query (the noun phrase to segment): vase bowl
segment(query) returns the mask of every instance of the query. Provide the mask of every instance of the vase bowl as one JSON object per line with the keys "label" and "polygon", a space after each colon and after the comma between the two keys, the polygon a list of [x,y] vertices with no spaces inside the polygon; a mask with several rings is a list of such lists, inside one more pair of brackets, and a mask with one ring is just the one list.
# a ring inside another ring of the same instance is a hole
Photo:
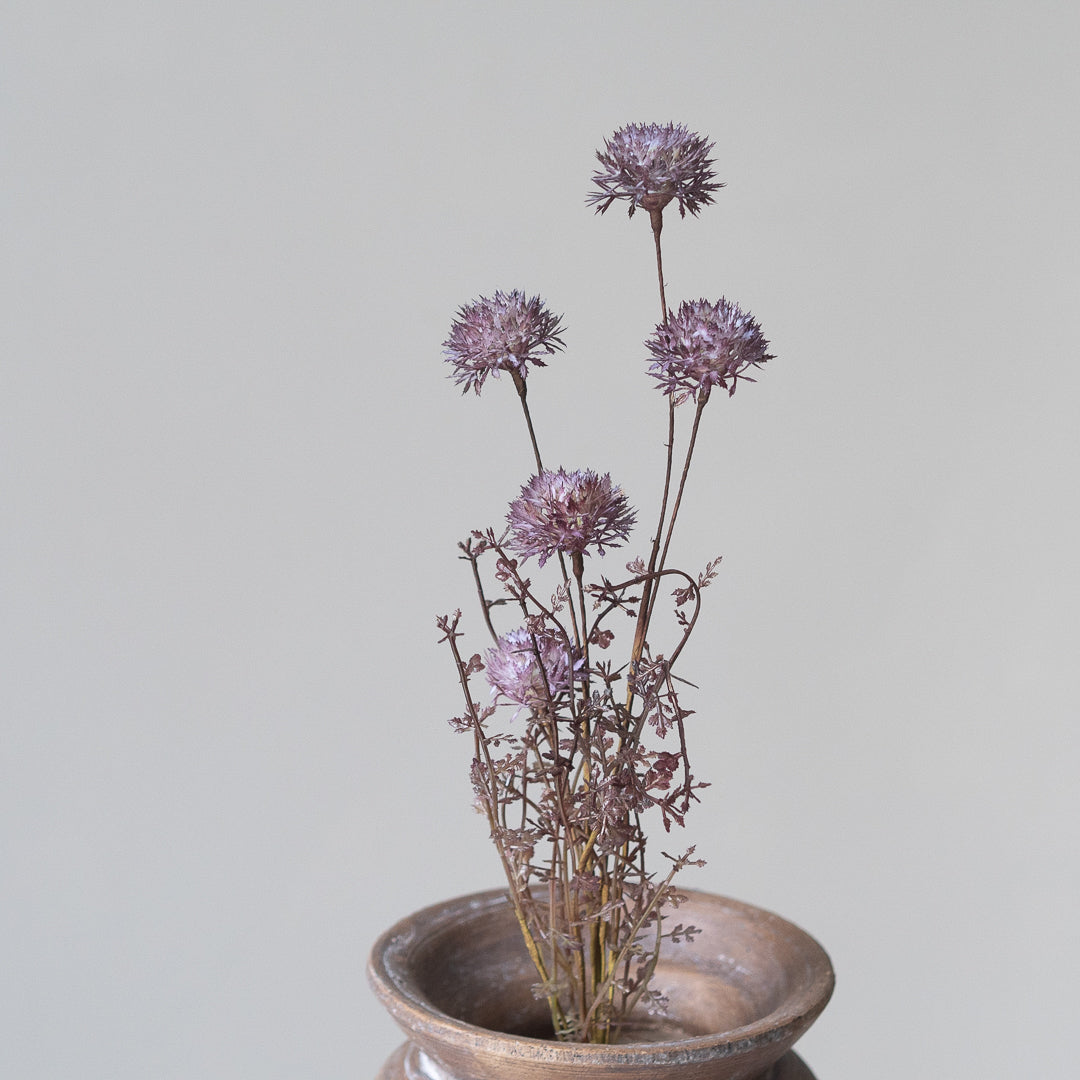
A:
{"label": "vase bowl", "polygon": [[694,937],[665,942],[651,985],[669,1000],[662,1016],[634,1015],[615,1046],[555,1042],[546,1002],[532,993],[537,976],[505,892],[491,890],[426,908],[389,929],[374,945],[369,966],[371,986],[410,1040],[384,1068],[383,1080],[404,1076],[416,1080],[579,1080],[583,1072],[601,1073],[604,1080],[643,1080],[661,1075],[676,1080],[744,1080],[770,1074],[794,1078],[812,1075],[789,1050],[825,1008],[834,986],[833,970],[824,949],[806,933],[777,915],[741,902],[701,892],[685,891],[686,901],[668,915],[669,923],[697,927]]}

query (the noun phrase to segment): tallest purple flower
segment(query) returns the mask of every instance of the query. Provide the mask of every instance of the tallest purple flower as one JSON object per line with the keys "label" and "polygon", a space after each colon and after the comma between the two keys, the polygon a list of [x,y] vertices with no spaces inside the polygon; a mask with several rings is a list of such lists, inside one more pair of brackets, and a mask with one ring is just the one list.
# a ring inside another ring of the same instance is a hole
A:
{"label": "tallest purple flower", "polygon": [[603,168],[591,177],[599,190],[590,193],[586,202],[596,205],[597,212],[604,213],[615,200],[626,199],[630,217],[638,206],[650,212],[661,210],[674,198],[678,201],[680,215],[684,217],[687,210],[696,215],[701,207],[713,202],[713,192],[725,185],[715,179],[712,159],[708,156],[714,144],[680,124],[630,124],[616,131],[610,139],[605,140],[605,151],[597,151],[597,157]]}

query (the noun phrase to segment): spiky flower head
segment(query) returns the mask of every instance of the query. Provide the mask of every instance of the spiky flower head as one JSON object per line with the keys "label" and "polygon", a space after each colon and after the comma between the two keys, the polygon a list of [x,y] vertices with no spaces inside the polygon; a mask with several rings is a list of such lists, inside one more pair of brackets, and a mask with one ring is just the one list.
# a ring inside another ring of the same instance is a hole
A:
{"label": "spiky flower head", "polygon": [[616,131],[596,155],[603,168],[591,177],[598,189],[588,195],[587,202],[596,205],[597,212],[604,213],[615,200],[624,199],[629,202],[628,212],[631,217],[638,206],[648,211],[660,211],[673,199],[677,199],[681,216],[685,217],[687,209],[695,216],[702,206],[713,202],[713,192],[725,185],[715,179],[712,159],[708,155],[715,144],[679,124],[630,124]]}
{"label": "spiky flower head", "polygon": [[540,708],[570,689],[575,669],[568,644],[553,633],[547,632],[534,633],[525,626],[511,631],[498,639],[496,645],[485,653],[485,673],[493,693],[519,706],[534,709]]}
{"label": "spiky flower head", "polygon": [[722,387],[734,394],[738,378],[755,381],[743,373],[747,368],[760,366],[774,357],[767,352],[768,344],[756,320],[734,303],[722,298],[714,304],[704,299],[684,302],[676,313],[669,313],[667,321],[659,326],[645,344],[651,354],[649,373],[659,381],[659,389],[675,398],[676,405],[690,397],[699,402],[706,401],[714,386]]}
{"label": "spiky flower head", "polygon": [[482,297],[460,308],[447,340],[443,343],[444,359],[454,367],[452,378],[466,393],[471,387],[478,395],[488,374],[498,377],[501,370],[511,371],[524,380],[528,365],[547,366],[543,356],[552,354],[563,348],[561,318],[547,310],[539,296],[528,298],[519,289],[507,293],[496,291],[492,299]]}
{"label": "spiky flower head", "polygon": [[585,555],[591,547],[603,555],[605,546],[617,546],[625,541],[635,521],[635,514],[621,489],[612,482],[609,474],[599,475],[591,470],[568,472],[561,468],[556,471],[544,470],[530,480],[521,490],[521,494],[510,506],[507,518],[511,530],[510,545],[524,560],[536,554],[541,567],[556,551],[574,555]]}

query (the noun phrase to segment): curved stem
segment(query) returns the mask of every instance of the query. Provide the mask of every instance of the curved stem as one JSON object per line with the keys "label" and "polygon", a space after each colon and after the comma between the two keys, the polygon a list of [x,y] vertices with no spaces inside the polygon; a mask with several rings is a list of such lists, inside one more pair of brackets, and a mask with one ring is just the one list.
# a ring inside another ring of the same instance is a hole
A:
{"label": "curved stem", "polygon": [[663,570],[675,523],[679,509],[697,437],[701,416],[708,399],[706,394],[699,399],[694,419],[690,438],[687,449],[677,494],[672,510],[664,545],[657,568],[658,572]]}
{"label": "curved stem", "polygon": [[[687,448],[679,484],[668,525],[664,544],[655,571],[658,576],[663,573],[667,555],[681,502],[696,442],[701,416],[708,399],[708,393],[699,398],[694,418],[689,442]],[[649,624],[656,599],[656,594],[654,590],[650,597],[647,611],[645,615],[645,627]]]}

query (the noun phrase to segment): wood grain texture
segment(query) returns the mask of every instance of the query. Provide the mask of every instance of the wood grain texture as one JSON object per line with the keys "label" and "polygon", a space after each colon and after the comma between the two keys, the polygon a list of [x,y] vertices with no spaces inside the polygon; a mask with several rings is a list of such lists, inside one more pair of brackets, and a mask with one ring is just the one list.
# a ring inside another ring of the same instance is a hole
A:
{"label": "wood grain texture", "polygon": [[598,1070],[606,1080],[643,1080],[663,1073],[666,1080],[813,1080],[805,1065],[787,1051],[825,1008],[834,986],[833,968],[821,946],[793,924],[749,904],[691,891],[672,919],[701,929],[692,942],[667,943],[653,984],[670,999],[665,1017],[638,1016],[619,1044],[607,1046],[560,1043],[550,1038],[551,1026],[546,1004],[532,995],[536,975],[522,943],[512,910],[501,891],[476,894],[430,907],[400,922],[377,941],[370,958],[369,977],[378,996],[410,1040],[385,1066],[381,1080],[570,1080],[586,1070]]}

